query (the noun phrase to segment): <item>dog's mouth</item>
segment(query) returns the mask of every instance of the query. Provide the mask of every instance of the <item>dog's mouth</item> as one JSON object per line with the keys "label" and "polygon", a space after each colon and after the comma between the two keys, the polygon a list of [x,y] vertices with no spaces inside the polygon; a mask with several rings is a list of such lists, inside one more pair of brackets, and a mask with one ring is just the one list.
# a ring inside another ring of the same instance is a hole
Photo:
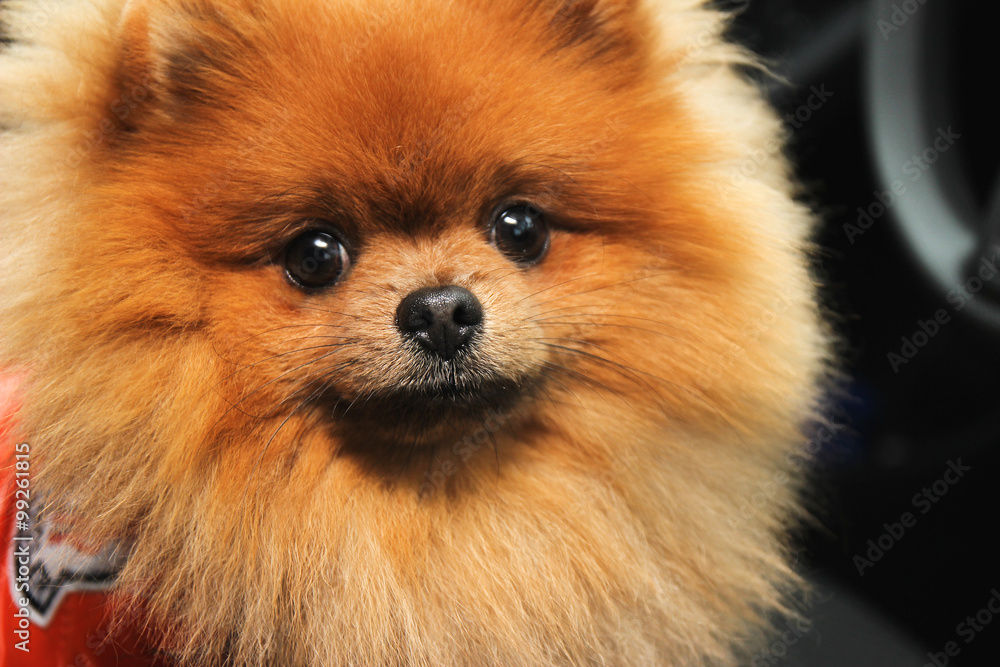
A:
{"label": "dog's mouth", "polygon": [[398,305],[388,348],[382,347],[377,354],[358,363],[351,376],[328,404],[337,438],[350,449],[361,451],[390,448],[412,450],[421,446],[441,445],[481,428],[484,419],[512,412],[533,392],[537,381],[525,353],[509,335],[503,336],[502,323],[491,322],[480,300],[467,288],[457,285],[421,288],[407,295]]}
{"label": "dog's mouth", "polygon": [[351,397],[335,396],[332,401],[324,400],[339,438],[351,450],[362,450],[390,448],[404,450],[445,445],[481,430],[485,422],[499,420],[507,424],[513,414],[522,411],[527,398],[537,391],[537,380],[530,377],[504,377],[484,373],[467,364],[457,364],[446,372],[428,373],[396,387],[360,393]]}
{"label": "dog's mouth", "polygon": [[446,444],[481,430],[484,422],[500,420],[506,423],[510,417],[536,389],[536,382],[529,378],[485,378],[465,373],[451,378],[428,378],[404,387],[372,392],[346,400],[342,396],[332,403],[331,412],[335,429],[354,448],[366,448],[374,446],[408,448]]}

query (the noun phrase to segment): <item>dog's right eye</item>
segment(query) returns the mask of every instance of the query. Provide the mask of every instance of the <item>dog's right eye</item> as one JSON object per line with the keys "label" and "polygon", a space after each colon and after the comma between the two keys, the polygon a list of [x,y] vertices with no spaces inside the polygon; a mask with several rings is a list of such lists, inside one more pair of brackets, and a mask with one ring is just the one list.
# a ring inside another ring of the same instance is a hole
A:
{"label": "dog's right eye", "polygon": [[492,232],[492,240],[495,246],[509,258],[522,265],[530,265],[539,261],[548,249],[550,232],[544,216],[540,210],[528,204],[519,204],[504,211],[496,218]]}
{"label": "dog's right eye", "polygon": [[312,230],[304,233],[294,239],[288,246],[285,253],[285,269],[290,280],[299,287],[310,290],[327,287],[337,282],[350,269],[350,257],[344,244],[328,231]]}

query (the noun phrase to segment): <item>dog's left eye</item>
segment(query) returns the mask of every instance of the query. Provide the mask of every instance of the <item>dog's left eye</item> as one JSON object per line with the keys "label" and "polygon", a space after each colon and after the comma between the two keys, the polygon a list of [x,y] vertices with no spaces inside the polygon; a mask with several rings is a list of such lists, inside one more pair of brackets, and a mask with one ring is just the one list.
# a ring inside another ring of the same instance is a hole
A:
{"label": "dog's left eye", "polygon": [[522,204],[510,208],[502,212],[496,219],[492,232],[492,241],[497,248],[514,261],[523,264],[532,264],[540,260],[548,249],[550,233],[548,225],[542,212],[530,204]]}
{"label": "dog's left eye", "polygon": [[337,282],[350,268],[350,258],[344,244],[327,231],[311,230],[300,235],[288,245],[285,255],[285,266],[287,274],[294,283],[303,288],[310,289],[317,289],[329,286]]}

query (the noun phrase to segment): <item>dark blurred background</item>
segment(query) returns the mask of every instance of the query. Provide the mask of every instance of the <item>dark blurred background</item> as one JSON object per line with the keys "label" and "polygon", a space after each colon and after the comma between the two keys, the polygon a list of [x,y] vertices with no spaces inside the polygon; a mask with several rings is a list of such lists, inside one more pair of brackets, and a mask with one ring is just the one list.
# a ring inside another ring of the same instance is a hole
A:
{"label": "dark blurred background", "polygon": [[[733,0],[718,4],[738,11],[730,34],[763,55],[786,83],[760,77],[791,131],[791,153],[805,188],[802,197],[823,216],[816,266],[843,345],[846,394],[834,397],[831,418],[840,429],[820,455],[821,474],[815,488],[817,511],[823,525],[807,532],[803,568],[821,581],[815,636],[792,642],[811,645],[804,665],[1000,665],[1000,525],[1000,273],[1000,195],[1000,125],[995,102],[998,4],[965,0]],[[774,645],[753,664],[779,664],[786,649]],[[857,623],[831,620],[825,637],[822,617],[852,612]]]}

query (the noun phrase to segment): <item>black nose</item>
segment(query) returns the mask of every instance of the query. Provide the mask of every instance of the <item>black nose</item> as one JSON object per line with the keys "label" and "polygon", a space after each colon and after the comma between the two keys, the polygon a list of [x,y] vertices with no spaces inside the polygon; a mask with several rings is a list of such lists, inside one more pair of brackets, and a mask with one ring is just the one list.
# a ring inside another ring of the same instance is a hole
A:
{"label": "black nose", "polygon": [[443,359],[453,359],[460,349],[482,328],[483,310],[479,300],[468,290],[458,286],[419,289],[404,298],[397,309],[396,324],[402,333],[417,340],[425,349]]}

